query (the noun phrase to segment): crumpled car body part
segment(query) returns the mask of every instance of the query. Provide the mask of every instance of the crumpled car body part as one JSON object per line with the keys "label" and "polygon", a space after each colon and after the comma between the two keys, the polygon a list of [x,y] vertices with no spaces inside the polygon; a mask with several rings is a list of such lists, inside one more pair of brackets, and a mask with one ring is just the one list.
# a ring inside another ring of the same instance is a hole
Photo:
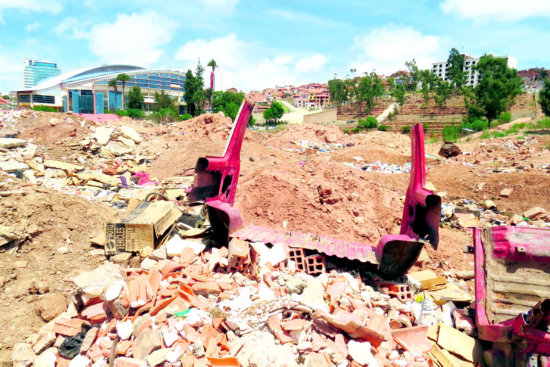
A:
{"label": "crumpled car body part", "polygon": [[550,323],[550,229],[527,227],[500,226],[485,229],[475,228],[473,235],[475,262],[476,321],[480,339],[495,343],[494,345],[507,345],[517,353],[525,355],[533,353],[550,357],[550,333],[548,328]]}
{"label": "crumpled car body part", "polygon": [[222,157],[214,157],[210,156],[199,158],[196,165],[194,184],[188,195],[188,201],[193,202],[204,202],[207,208],[208,215],[213,232],[217,240],[223,244],[227,243],[229,234],[242,226],[242,217],[239,211],[233,207],[240,170],[240,153],[245,132],[253,107],[245,100],[241,105],[232,128],[224,153]]}
{"label": "crumpled car body part", "polygon": [[319,236],[309,233],[283,231],[257,226],[249,226],[235,232],[231,236],[243,239],[268,243],[284,243],[291,247],[299,247],[317,251],[332,256],[371,263],[377,265],[380,273],[387,278],[393,278],[404,275],[417,259],[425,243],[429,243],[436,249],[439,241],[438,233],[441,208],[441,198],[425,188],[425,162],[423,125],[417,124],[411,128],[411,170],[410,183],[407,191],[400,234],[396,235],[386,235],[380,240],[378,246],[362,243],[345,241],[323,236]]}

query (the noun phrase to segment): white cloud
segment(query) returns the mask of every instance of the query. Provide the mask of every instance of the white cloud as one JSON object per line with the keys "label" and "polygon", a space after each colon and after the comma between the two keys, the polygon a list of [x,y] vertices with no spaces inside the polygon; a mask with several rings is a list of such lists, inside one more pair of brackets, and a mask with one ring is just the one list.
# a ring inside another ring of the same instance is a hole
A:
{"label": "white cloud", "polygon": [[177,27],[177,23],[153,12],[145,12],[140,14],[134,13],[129,15],[123,14],[118,14],[115,23],[104,23],[93,26],[89,35],[90,50],[99,58],[101,62],[110,63],[136,64],[142,66],[148,66],[158,61],[163,52],[160,47],[170,42]]}
{"label": "white cloud", "polygon": [[40,23],[36,22],[32,23],[30,23],[25,26],[27,27],[25,27],[28,32],[38,29],[40,27]]}
{"label": "white cloud", "polygon": [[223,12],[233,12],[239,2],[239,0],[201,0],[201,2],[204,6]]}
{"label": "white cloud", "polygon": [[295,70],[297,73],[308,72],[316,71],[321,69],[326,64],[327,58],[321,54],[317,54],[312,56],[301,58],[296,64]]}
{"label": "white cloud", "polygon": [[270,57],[260,56],[268,54],[270,50],[263,50],[262,45],[243,41],[238,38],[233,32],[225,36],[209,40],[199,39],[189,41],[176,52],[175,58],[185,62],[184,69],[195,69],[198,59],[200,59],[203,66],[207,64],[209,60],[214,59],[219,66],[216,70],[216,90],[223,90],[233,87],[245,91],[261,89],[278,85],[305,83],[306,79],[301,73],[316,70],[326,62],[326,57],[320,54],[302,58],[296,62],[294,55],[284,54],[277,54]]}
{"label": "white cloud", "polygon": [[539,16],[550,17],[550,1],[546,0],[523,0],[519,2],[516,0],[445,0],[441,5],[441,9],[446,13],[457,13],[459,16],[470,19],[481,20],[492,18],[499,20],[517,20],[526,18]]}
{"label": "white cloud", "polygon": [[365,36],[356,37],[352,49],[358,52],[358,59],[349,66],[357,69],[357,75],[376,70],[377,73],[390,74],[398,70],[405,69],[405,62],[415,59],[419,68],[428,68],[431,62],[437,61],[439,56],[445,53],[448,41],[446,39],[436,36],[423,34],[411,27],[400,27],[393,25],[388,26],[375,29]]}
{"label": "white cloud", "polygon": [[14,63],[14,59],[15,55],[9,55],[2,52],[0,55],[0,92],[7,93],[18,88],[21,88],[23,84],[23,67],[22,58],[20,63]]}
{"label": "white cloud", "polygon": [[48,1],[38,0],[0,0],[0,24],[5,22],[1,14],[7,9],[14,9],[27,11],[42,12],[48,12],[52,14],[58,14],[62,9],[62,5],[59,1],[55,0]]}
{"label": "white cloud", "polygon": [[70,17],[68,18],[64,18],[53,30],[54,33],[59,36],[66,36],[77,40],[87,38],[88,35],[89,34],[82,30],[87,24],[84,24],[76,18]]}

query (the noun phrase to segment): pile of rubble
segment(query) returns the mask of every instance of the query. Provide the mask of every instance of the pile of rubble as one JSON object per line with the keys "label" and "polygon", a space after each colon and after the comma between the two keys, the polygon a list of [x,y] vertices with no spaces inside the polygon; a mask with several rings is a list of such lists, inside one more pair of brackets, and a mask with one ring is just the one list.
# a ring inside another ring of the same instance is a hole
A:
{"label": "pile of rubble", "polygon": [[277,148],[285,148],[296,149],[292,145],[298,146],[298,151],[301,152],[307,149],[326,149],[331,147],[336,148],[344,146],[353,146],[350,138],[337,127],[333,125],[326,126],[320,125],[304,124],[302,125],[292,125],[285,128],[284,130],[271,135],[268,140],[268,144]]}
{"label": "pile of rubble", "polygon": [[117,194],[127,198],[132,195],[125,195],[125,191],[135,188],[149,187],[158,184],[158,180],[151,178],[146,171],[146,163],[151,160],[145,155],[140,155],[137,151],[138,146],[143,142],[143,137],[129,126],[112,127],[104,126],[95,128],[93,133],[78,143],[81,152],[75,159],[57,160],[51,159],[47,153],[38,153],[38,146],[27,140],[15,138],[0,138],[0,170],[17,177],[27,179],[31,183],[91,198],[99,197],[113,199]]}
{"label": "pile of rubble", "polygon": [[[535,227],[550,228],[550,213],[541,207],[533,207],[520,214],[511,215],[500,211],[492,200],[486,200],[480,203],[475,203],[471,200],[465,199],[461,199],[442,204],[441,221],[444,223],[448,223],[454,228],[470,228],[477,227],[511,225],[521,227],[533,226]],[[503,189],[500,195],[506,197],[512,193],[512,189]]]}
{"label": "pile of rubble", "polygon": [[406,173],[410,173],[411,167],[411,163],[409,162],[402,165],[392,164],[382,162],[378,161],[371,163],[367,162],[363,163],[363,159],[360,157],[353,157],[356,162],[346,162],[345,164],[351,167],[358,168],[364,171],[373,172],[391,173],[395,174]]}
{"label": "pile of rubble", "polygon": [[316,366],[405,365],[428,366],[445,359],[468,365],[479,361],[479,347],[474,339],[455,328],[471,333],[474,325],[466,313],[453,304],[469,305],[471,298],[460,284],[450,282],[429,270],[410,274],[406,283],[385,282],[373,276],[366,285],[358,274],[331,269],[330,263],[318,260],[317,266],[301,268],[301,264],[310,260],[280,244],[269,247],[262,242],[251,243],[234,238],[227,247],[205,247],[212,242],[207,238],[182,238],[176,234],[164,245],[150,253],[138,267],[126,267],[133,254],[119,253],[97,269],[83,273],[72,280],[75,286],[74,291],[63,300],[52,302],[39,311],[48,323],[36,334],[14,347],[12,358],[14,366],[64,366],[153,366],[169,364],[175,366]]}
{"label": "pile of rubble", "polygon": [[226,140],[229,135],[233,122],[231,118],[225,116],[223,112],[219,112],[217,113],[206,113],[185,121],[183,121],[177,124],[177,128],[182,135],[192,138],[205,138]]}

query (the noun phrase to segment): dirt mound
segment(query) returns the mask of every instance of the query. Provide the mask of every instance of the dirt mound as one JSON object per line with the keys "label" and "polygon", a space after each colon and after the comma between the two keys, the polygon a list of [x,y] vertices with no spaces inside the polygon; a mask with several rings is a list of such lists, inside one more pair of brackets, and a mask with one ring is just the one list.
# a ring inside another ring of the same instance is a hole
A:
{"label": "dirt mound", "polygon": [[400,221],[402,206],[399,194],[383,187],[376,182],[368,179],[363,171],[325,160],[321,160],[283,169],[266,169],[241,181],[237,193],[237,204],[244,216],[245,223],[263,225],[281,229],[283,221],[288,222],[288,229],[326,235],[348,240],[361,241],[376,244],[383,235],[397,232]]}
{"label": "dirt mound", "polygon": [[282,148],[295,146],[294,142],[308,141],[310,143],[314,143],[323,144],[321,143],[333,144],[338,143],[345,144],[350,142],[350,138],[339,128],[333,125],[329,125],[325,126],[321,125],[303,124],[301,125],[288,125],[283,131],[273,134],[268,138],[267,143],[276,147]]}
{"label": "dirt mound", "polygon": [[13,325],[0,329],[0,361],[8,360],[11,347],[20,340],[22,335],[26,336],[38,331],[45,322],[34,312],[41,295],[65,293],[68,284],[63,281],[87,269],[95,268],[105,260],[104,255],[90,255],[90,237],[96,235],[106,222],[121,219],[122,212],[99,203],[89,202],[82,198],[59,193],[53,190],[41,188],[36,189],[13,186],[11,190],[23,192],[2,197],[2,204],[0,208],[0,228],[9,232],[27,238],[20,246],[19,252],[13,254],[3,249],[0,253],[0,290],[2,294],[2,306],[0,310],[0,325]]}
{"label": "dirt mound", "polygon": [[233,122],[231,118],[225,116],[223,112],[216,113],[209,113],[203,114],[189,120],[180,122],[177,126],[178,130],[187,137],[192,138],[208,138],[214,140],[222,140],[227,139],[231,130]]}
{"label": "dirt mound", "polygon": [[53,125],[49,123],[41,125],[28,129],[23,130],[17,137],[30,140],[31,138],[35,142],[51,142],[66,138],[81,136],[89,133],[90,129],[82,126],[78,123],[72,122],[63,122]]}

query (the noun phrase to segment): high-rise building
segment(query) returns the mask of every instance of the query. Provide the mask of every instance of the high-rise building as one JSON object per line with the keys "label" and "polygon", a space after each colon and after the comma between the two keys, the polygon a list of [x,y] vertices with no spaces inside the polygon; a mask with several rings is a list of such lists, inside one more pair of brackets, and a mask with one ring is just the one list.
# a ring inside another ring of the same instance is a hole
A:
{"label": "high-rise building", "polygon": [[[475,86],[479,83],[480,77],[480,73],[476,70],[473,67],[479,62],[480,58],[475,58],[469,55],[464,54],[464,66],[463,70],[466,74],[466,86]],[[433,62],[431,70],[433,74],[437,76],[441,79],[445,81],[450,80],[449,72],[450,64],[445,61],[434,63]],[[496,56],[501,57],[507,59],[507,64],[509,68],[517,68],[517,59],[509,56]]]}
{"label": "high-rise building", "polygon": [[44,80],[61,74],[61,70],[58,68],[56,63],[52,63],[47,61],[40,61],[28,59],[24,59],[24,88],[30,88],[36,85],[40,82]]}

